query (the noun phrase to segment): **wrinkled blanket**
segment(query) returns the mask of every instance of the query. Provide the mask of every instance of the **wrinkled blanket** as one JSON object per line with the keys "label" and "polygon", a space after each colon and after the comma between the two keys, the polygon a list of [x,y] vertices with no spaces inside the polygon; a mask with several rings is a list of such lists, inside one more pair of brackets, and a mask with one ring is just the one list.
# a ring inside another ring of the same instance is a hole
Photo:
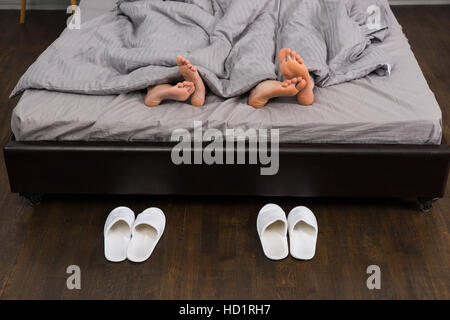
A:
{"label": "wrinkled blanket", "polygon": [[[66,30],[37,60],[22,77],[11,95],[16,95],[29,88],[98,95],[107,94],[117,94],[143,89],[151,85],[181,80],[176,64],[176,57],[181,54],[197,66],[208,87],[216,94],[225,98],[245,93],[261,81],[268,79],[282,79],[278,73],[276,54],[282,47],[289,47],[301,54],[317,86],[329,86],[365,76],[375,71],[382,75],[389,73],[394,61],[372,43],[373,37],[364,24],[368,14],[353,0],[194,0],[174,1],[150,0],[123,0],[118,2],[116,9],[82,25],[80,30]],[[383,33],[384,27],[375,31]]]}

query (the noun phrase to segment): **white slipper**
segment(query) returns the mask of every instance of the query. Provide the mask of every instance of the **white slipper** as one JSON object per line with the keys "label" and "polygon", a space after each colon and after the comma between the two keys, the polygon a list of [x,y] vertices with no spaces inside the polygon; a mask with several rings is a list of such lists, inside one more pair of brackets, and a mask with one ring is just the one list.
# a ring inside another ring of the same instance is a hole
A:
{"label": "white slipper", "polygon": [[142,262],[148,259],[152,253],[164,231],[166,221],[164,213],[158,208],[148,208],[138,215],[134,224],[132,231],[132,238],[128,246],[127,259],[133,262]]}
{"label": "white slipper", "polygon": [[106,220],[104,228],[104,252],[106,260],[113,262],[120,262],[126,260],[127,256],[127,250],[131,237],[131,227],[133,226],[135,218],[134,212],[130,209],[126,207],[118,207],[111,211]]}
{"label": "white slipper", "polygon": [[309,260],[313,258],[315,254],[318,230],[318,226],[316,218],[311,210],[303,206],[292,208],[288,216],[290,244],[290,253],[294,258],[304,260]]}
{"label": "white slipper", "polygon": [[286,258],[289,254],[287,238],[287,222],[285,213],[282,208],[275,204],[266,204],[260,211],[257,218],[257,230],[260,238],[264,253],[266,257],[272,260],[280,260]]}

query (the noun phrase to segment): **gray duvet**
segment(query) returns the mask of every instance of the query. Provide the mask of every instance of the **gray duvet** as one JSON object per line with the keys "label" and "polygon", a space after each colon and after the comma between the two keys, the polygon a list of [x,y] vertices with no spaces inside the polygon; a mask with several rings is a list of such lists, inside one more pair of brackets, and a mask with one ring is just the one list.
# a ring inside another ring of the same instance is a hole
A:
{"label": "gray duvet", "polygon": [[180,79],[175,62],[178,54],[188,58],[199,70],[209,88],[220,97],[233,97],[245,93],[263,80],[277,78],[275,57],[278,50],[286,46],[300,52],[315,79],[316,85],[325,87],[363,77],[374,71],[385,75],[393,65],[393,60],[381,49],[371,44],[364,19],[358,22],[357,17],[366,14],[351,0],[189,0],[180,1],[142,0],[120,0],[115,10],[84,24],[80,30],[66,30],[39,58],[22,77],[12,94],[17,94],[26,89],[39,89],[88,94],[119,94],[146,88],[150,85],[163,83]]}

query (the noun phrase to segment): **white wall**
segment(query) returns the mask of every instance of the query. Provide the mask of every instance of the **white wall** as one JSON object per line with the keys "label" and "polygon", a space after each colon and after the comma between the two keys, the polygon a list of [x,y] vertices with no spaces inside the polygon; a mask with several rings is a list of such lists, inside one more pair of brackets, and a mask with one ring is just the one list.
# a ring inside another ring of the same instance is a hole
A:
{"label": "white wall", "polygon": [[[41,9],[45,10],[58,9],[65,9],[70,4],[70,0],[27,0],[27,9]],[[424,5],[439,4],[450,4],[450,0],[389,0],[390,3],[394,5],[403,5],[420,4]],[[0,0],[0,9],[19,9],[20,7],[21,0]],[[83,0],[86,1],[97,1],[95,0]]]}

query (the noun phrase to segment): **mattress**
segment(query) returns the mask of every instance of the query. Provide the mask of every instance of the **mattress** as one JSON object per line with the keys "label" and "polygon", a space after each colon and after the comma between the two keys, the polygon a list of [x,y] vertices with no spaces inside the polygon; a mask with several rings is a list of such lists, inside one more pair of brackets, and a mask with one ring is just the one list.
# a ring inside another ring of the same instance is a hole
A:
{"label": "mattress", "polygon": [[[361,79],[325,88],[315,88],[316,101],[312,107],[299,106],[293,98],[277,98],[261,109],[254,109],[246,104],[247,95],[228,99],[222,99],[212,94],[207,95],[205,107],[197,108],[185,103],[169,102],[151,109],[144,105],[145,92],[132,92],[127,94],[104,96],[96,96],[36,90],[26,90],[12,114],[12,130],[17,140],[22,141],[169,141],[173,131],[182,128],[193,131],[195,121],[200,121],[204,129],[213,128],[223,131],[227,129],[280,129],[280,142],[295,143],[405,144],[440,144],[442,136],[441,110],[423,75],[406,38],[392,12],[388,10],[392,24],[391,33],[382,43],[376,44],[386,50],[397,62],[389,77],[381,77],[375,74]],[[81,1],[82,20],[91,19],[114,7],[114,0]]]}

